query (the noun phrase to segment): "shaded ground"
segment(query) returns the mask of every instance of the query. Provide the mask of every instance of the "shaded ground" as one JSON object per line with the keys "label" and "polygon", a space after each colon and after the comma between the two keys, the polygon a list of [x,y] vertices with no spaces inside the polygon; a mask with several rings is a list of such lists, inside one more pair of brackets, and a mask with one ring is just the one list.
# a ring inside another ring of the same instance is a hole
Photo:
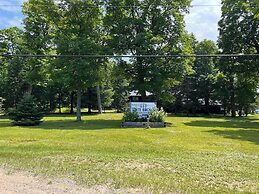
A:
{"label": "shaded ground", "polygon": [[212,133],[216,135],[219,135],[225,138],[235,139],[238,140],[249,141],[259,145],[259,120],[255,118],[239,118],[235,119],[227,119],[219,121],[211,120],[199,120],[191,121],[184,124],[187,126],[206,128],[213,128],[213,130],[209,130],[204,132]]}

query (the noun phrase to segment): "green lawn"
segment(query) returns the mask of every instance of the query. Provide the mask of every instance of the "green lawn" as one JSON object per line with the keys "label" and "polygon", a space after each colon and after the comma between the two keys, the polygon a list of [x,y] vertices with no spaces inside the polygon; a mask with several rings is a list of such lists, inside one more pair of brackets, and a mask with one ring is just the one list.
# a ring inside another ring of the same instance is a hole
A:
{"label": "green lawn", "polygon": [[164,193],[168,192],[179,193],[206,193],[210,192],[225,193],[236,193],[240,192],[253,193],[259,192],[258,185],[259,165],[258,161],[259,151],[259,115],[241,119],[193,117],[181,117],[169,116],[166,121],[171,123],[169,127],[161,129],[148,129],[120,128],[121,114],[109,113],[101,115],[84,116],[81,123],[74,122],[75,117],[54,115],[46,117],[41,125],[36,127],[12,127],[8,119],[0,118],[0,167],[29,171],[41,175],[61,178],[65,177],[75,180],[81,184],[90,186],[95,185],[107,185],[113,188],[136,188],[149,193]]}

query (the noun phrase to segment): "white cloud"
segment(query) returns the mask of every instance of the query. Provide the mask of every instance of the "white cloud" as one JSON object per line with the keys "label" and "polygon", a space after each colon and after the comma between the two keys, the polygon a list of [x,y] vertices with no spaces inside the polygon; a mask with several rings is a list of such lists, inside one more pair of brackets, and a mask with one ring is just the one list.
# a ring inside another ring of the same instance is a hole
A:
{"label": "white cloud", "polygon": [[[218,21],[220,20],[221,14],[221,6],[198,6],[196,7],[192,7],[189,14],[185,16],[186,26],[188,32],[193,33],[198,40],[209,39],[216,41],[218,36]],[[221,4],[221,0],[209,0],[211,1],[203,0],[193,0],[191,4],[194,5],[219,5]]]}
{"label": "white cloud", "polygon": [[[218,22],[220,18],[221,14],[221,6],[215,6],[212,7],[208,6],[198,6],[190,8],[190,13],[185,16],[186,26],[188,32],[193,33],[198,40],[209,39],[216,41],[218,34]],[[21,14],[21,7],[17,6],[0,6],[0,22],[1,20],[0,28],[14,26],[21,26],[21,16],[17,16]],[[222,0],[193,0],[191,4],[194,5],[220,5]],[[0,0],[0,5],[21,5],[25,0]],[[1,10],[6,13],[10,13],[7,15],[12,15],[12,17],[8,17],[4,14],[1,14]]]}

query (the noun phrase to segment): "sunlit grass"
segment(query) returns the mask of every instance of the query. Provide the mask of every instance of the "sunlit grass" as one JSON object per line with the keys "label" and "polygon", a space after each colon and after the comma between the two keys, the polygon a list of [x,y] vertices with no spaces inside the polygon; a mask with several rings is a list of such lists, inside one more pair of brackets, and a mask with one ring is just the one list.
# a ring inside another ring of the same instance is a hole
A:
{"label": "sunlit grass", "polygon": [[2,118],[0,122],[0,165],[4,167],[26,170],[43,176],[64,177],[72,179],[84,185],[107,185],[113,188],[137,188],[148,193],[183,192],[201,193],[216,192],[220,193],[249,192],[254,193],[259,192],[257,186],[258,182],[259,130],[259,116],[250,116],[249,118],[235,119],[228,118],[182,117],[169,116],[166,121],[171,124],[167,128],[153,129],[120,128],[122,114],[106,113],[108,114],[83,116],[83,122],[77,124],[74,117],[67,115],[51,115],[44,118],[44,122],[38,127],[19,127],[11,126],[9,120]]}

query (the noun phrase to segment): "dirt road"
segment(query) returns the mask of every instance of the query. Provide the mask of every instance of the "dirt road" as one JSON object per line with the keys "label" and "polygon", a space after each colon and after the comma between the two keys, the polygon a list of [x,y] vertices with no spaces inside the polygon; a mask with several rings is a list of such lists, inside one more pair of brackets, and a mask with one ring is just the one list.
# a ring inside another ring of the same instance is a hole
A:
{"label": "dirt road", "polygon": [[93,194],[98,193],[102,194],[113,193],[139,193],[139,191],[133,190],[114,190],[110,189],[106,186],[95,186],[91,188],[86,188],[78,185],[74,182],[69,180],[57,180],[45,179],[28,174],[30,173],[18,172],[14,172],[9,170],[5,170],[0,168],[0,194],[89,194]]}

